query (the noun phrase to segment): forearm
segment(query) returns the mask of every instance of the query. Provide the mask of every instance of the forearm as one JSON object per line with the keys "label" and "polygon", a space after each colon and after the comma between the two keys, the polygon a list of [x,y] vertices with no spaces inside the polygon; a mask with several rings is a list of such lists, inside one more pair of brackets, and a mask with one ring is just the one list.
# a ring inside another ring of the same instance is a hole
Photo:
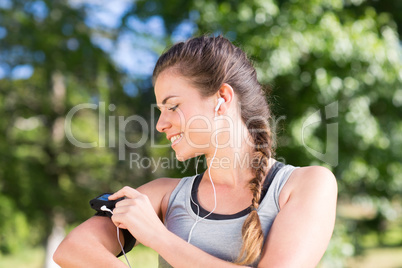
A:
{"label": "forearm", "polygon": [[158,236],[159,238],[150,246],[156,251],[172,266],[176,268],[187,267],[221,267],[223,268],[228,267],[242,267],[215,257],[188,243],[179,237],[167,230],[163,234]]}
{"label": "forearm", "polygon": [[58,247],[53,257],[56,263],[63,267],[127,267],[115,256],[121,251],[117,241],[117,231],[115,227],[108,218],[94,217],[80,225],[71,232]]}

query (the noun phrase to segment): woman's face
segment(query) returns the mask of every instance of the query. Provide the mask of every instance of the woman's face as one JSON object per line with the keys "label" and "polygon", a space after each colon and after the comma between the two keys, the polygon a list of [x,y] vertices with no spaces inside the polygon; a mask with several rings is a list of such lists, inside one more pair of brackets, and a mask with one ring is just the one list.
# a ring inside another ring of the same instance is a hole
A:
{"label": "woman's face", "polygon": [[215,128],[213,124],[215,97],[202,97],[198,90],[187,80],[171,71],[167,70],[158,75],[154,88],[157,105],[161,112],[156,127],[159,132],[164,132],[166,136],[171,142],[171,146],[175,150],[177,159],[183,161],[201,154],[207,154],[211,151],[212,134]]}

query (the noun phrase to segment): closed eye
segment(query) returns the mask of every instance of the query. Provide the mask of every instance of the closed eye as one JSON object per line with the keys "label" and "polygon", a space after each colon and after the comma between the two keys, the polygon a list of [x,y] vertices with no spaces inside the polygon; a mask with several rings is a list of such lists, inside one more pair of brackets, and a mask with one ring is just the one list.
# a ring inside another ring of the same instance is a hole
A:
{"label": "closed eye", "polygon": [[178,108],[178,105],[176,105],[172,107],[167,110],[174,111]]}

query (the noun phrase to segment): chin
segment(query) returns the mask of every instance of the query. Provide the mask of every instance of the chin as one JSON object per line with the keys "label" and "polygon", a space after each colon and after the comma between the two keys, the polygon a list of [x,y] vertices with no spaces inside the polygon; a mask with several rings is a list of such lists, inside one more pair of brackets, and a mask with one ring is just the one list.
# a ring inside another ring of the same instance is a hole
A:
{"label": "chin", "polygon": [[189,158],[186,158],[182,156],[176,154],[176,158],[179,162],[183,162]]}
{"label": "chin", "polygon": [[189,156],[176,153],[176,159],[181,162],[183,162],[191,158],[194,158]]}
{"label": "chin", "polygon": [[200,155],[198,152],[198,154],[196,153],[187,153],[186,151],[186,153],[174,151],[176,152],[176,159],[181,162],[183,162],[192,158],[196,157]]}

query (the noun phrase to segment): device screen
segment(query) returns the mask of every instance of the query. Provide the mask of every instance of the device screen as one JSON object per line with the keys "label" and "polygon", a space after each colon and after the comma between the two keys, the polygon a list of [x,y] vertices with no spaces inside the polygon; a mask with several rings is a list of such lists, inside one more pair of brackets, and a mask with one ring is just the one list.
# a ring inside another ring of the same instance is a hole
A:
{"label": "device screen", "polygon": [[98,199],[104,201],[109,201],[108,197],[112,194],[104,194],[97,198]]}

